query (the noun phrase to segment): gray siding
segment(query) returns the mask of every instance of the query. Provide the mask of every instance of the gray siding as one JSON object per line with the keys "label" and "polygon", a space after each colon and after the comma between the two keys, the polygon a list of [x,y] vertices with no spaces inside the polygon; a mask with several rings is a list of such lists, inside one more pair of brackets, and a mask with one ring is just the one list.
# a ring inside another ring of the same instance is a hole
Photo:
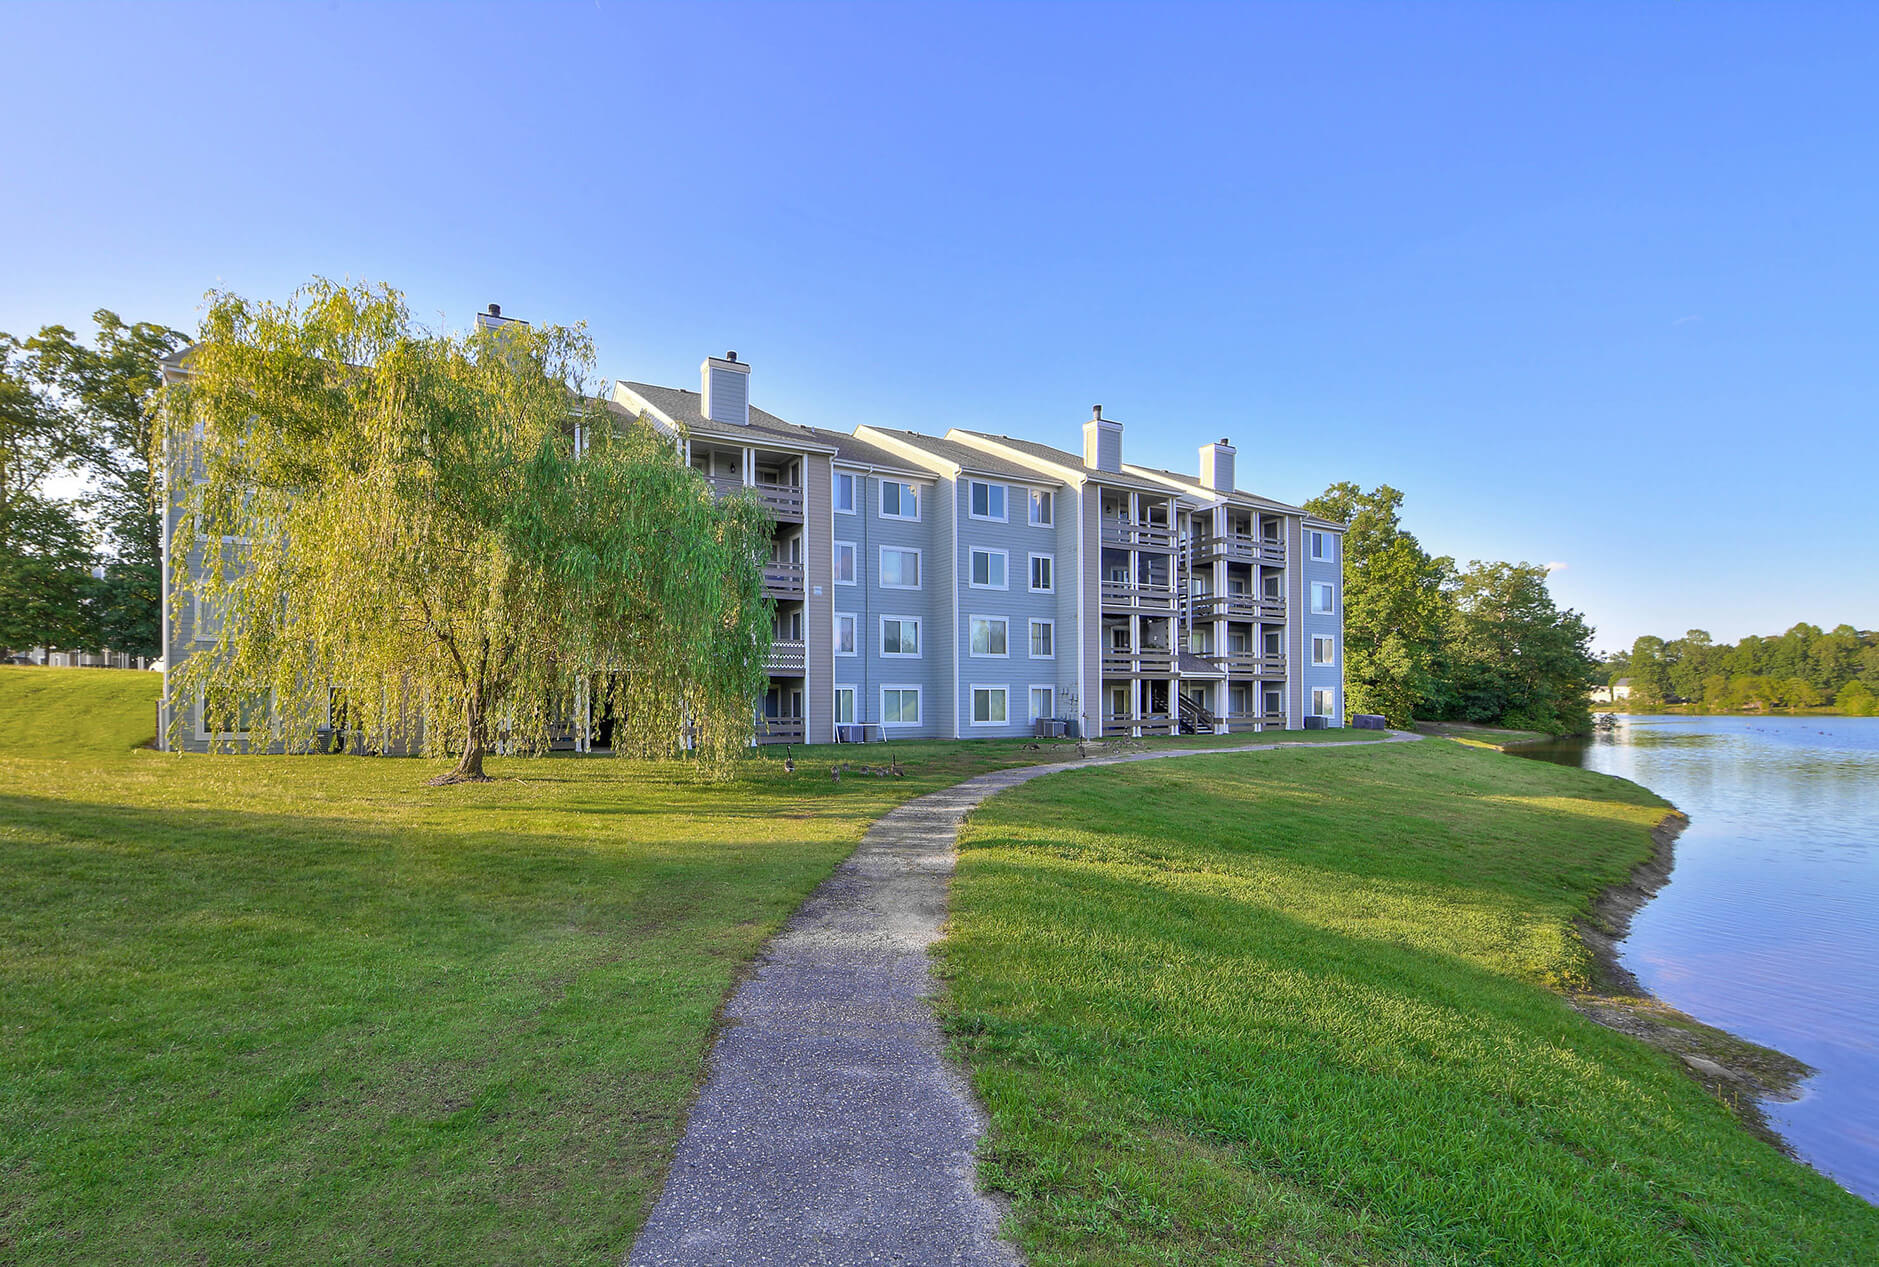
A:
{"label": "gray siding", "polygon": [[[1073,626],[1063,620],[1061,597],[1066,586],[1073,591],[1075,559],[1065,557],[1058,528],[1029,525],[1027,509],[1029,485],[967,476],[957,480],[957,610],[954,631],[959,650],[955,705],[959,713],[961,738],[982,738],[1030,735],[1034,728],[1028,711],[1031,686],[1050,686],[1055,694],[1075,682]],[[1002,657],[972,654],[970,624],[974,616],[1003,619],[1008,623],[1007,654]],[[1004,553],[1008,570],[1003,589],[974,587],[971,566],[974,550]],[[1007,519],[1003,522],[971,517],[972,484],[989,484],[1006,489]],[[1006,691],[1006,719],[1003,724],[974,722],[974,691],[980,687]],[[1048,593],[1030,592],[1030,555],[1050,555],[1054,570],[1063,569]],[[1052,621],[1055,647],[1051,658],[1034,658],[1030,653],[1030,621]]]}
{"label": "gray siding", "polygon": [[[1309,715],[1313,689],[1330,689],[1334,692],[1333,725],[1344,725],[1343,669],[1344,655],[1342,620],[1344,600],[1341,561],[1344,546],[1340,534],[1330,533],[1333,557],[1331,561],[1312,561],[1309,556],[1309,530],[1301,527],[1296,570],[1303,574],[1303,599],[1297,609],[1300,614],[1295,622],[1301,629],[1302,653],[1298,662],[1302,668],[1295,676],[1300,682],[1300,694],[1303,707],[1301,715]],[[1310,609],[1311,584],[1329,582],[1334,586],[1334,612],[1328,615],[1312,613]],[[1335,665],[1318,666],[1311,663],[1312,636],[1332,636],[1336,646]]]}
{"label": "gray siding", "polygon": [[[921,489],[921,518],[917,523],[880,516],[880,486],[884,478],[852,470],[857,480],[857,513],[832,515],[832,539],[855,544],[857,565],[856,583],[832,586],[833,611],[856,617],[856,655],[834,657],[830,686],[854,686],[858,721],[881,722],[881,691],[884,686],[914,686],[921,690],[921,723],[917,726],[888,730],[888,738],[933,738],[949,734],[950,712],[946,707],[951,651],[945,636],[950,611],[940,567],[950,543],[942,530],[941,503],[931,482],[912,481]],[[880,557],[883,546],[921,550],[921,587],[917,590],[882,587]],[[881,652],[881,619],[888,614],[919,619],[921,648],[919,657],[884,656]],[[833,625],[826,645],[833,646]]]}
{"label": "gray siding", "polygon": [[803,459],[805,494],[805,657],[805,735],[810,743],[833,741],[833,670],[831,484],[831,461],[826,455],[808,455]]}

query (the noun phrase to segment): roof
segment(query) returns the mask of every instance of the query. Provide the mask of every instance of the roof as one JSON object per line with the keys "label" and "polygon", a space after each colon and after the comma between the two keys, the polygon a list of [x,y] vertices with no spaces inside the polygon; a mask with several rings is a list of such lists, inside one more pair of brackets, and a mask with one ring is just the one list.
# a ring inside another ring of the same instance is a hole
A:
{"label": "roof", "polygon": [[1016,439],[1008,436],[958,429],[963,433],[1002,445],[1016,452],[1075,471],[1087,479],[1141,491],[1168,493],[1168,489],[1156,482],[1124,471],[1112,472],[1088,466],[1080,455],[1034,441]]}
{"label": "roof", "polygon": [[834,460],[839,463],[851,463],[926,479],[934,479],[934,473],[917,465],[902,455],[878,446],[854,435],[819,428],[803,427],[816,439],[835,448]]}
{"label": "roof", "polygon": [[[632,392],[672,423],[682,427],[691,434],[746,443],[757,441],[797,450],[834,451],[834,445],[816,437],[814,429],[789,423],[753,406],[749,406],[750,424],[742,426],[718,422],[707,418],[701,413],[702,396],[696,392],[622,380],[617,385]],[[621,413],[632,413],[616,401],[610,403]]]}
{"label": "roof", "polygon": [[915,432],[881,427],[868,427],[870,431],[889,437],[933,455],[958,467],[964,472],[1035,484],[1061,485],[1062,481],[1022,464],[956,441]]}

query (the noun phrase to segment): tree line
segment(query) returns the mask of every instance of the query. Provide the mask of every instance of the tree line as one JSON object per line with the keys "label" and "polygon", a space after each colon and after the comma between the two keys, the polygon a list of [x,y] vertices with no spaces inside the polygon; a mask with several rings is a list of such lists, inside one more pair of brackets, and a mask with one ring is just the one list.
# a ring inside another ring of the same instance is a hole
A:
{"label": "tree line", "polygon": [[1558,608],[1546,586],[1547,568],[1536,564],[1474,561],[1463,569],[1451,557],[1431,555],[1401,523],[1402,492],[1385,484],[1366,493],[1354,483],[1340,482],[1304,504],[1309,513],[1349,525],[1344,541],[1344,668],[1347,713],[1380,713],[1398,727],[1417,719],[1459,721],[1555,734],[1580,733],[1591,726],[1588,693],[1599,665],[1589,650],[1593,631],[1579,611]]}
{"label": "tree line", "polygon": [[1846,623],[1829,630],[1801,622],[1780,635],[1751,635],[1734,644],[1717,644],[1706,630],[1694,629],[1671,641],[1650,634],[1637,638],[1629,651],[1614,654],[1600,665],[1600,679],[1612,683],[1629,678],[1628,707],[1644,710],[1681,705],[1722,712],[1832,707],[1841,713],[1859,716],[1879,715],[1879,631],[1862,631]]}
{"label": "tree line", "polygon": [[[160,655],[161,544],[149,458],[152,401],[162,384],[159,360],[187,342],[183,333],[152,323],[126,323],[114,312],[102,309],[93,314],[94,335],[88,344],[63,325],[48,325],[24,340],[0,331],[0,650],[35,647],[96,651],[106,647],[140,656]],[[61,497],[52,490],[62,482],[84,491]]]}

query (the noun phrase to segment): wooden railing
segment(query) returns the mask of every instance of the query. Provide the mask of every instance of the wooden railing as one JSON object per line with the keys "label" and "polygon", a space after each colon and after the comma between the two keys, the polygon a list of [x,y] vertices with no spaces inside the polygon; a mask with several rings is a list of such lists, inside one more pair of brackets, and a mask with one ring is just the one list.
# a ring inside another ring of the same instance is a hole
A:
{"label": "wooden railing", "polygon": [[806,661],[806,649],[804,641],[776,639],[772,642],[769,656],[766,661],[766,670],[772,674],[799,675],[805,671]]}
{"label": "wooden railing", "polygon": [[1103,545],[1162,551],[1172,551],[1175,547],[1175,533],[1171,528],[1106,517],[1101,522],[1101,540]]}
{"label": "wooden railing", "polygon": [[756,741],[761,744],[790,743],[805,743],[805,722],[799,718],[759,718],[756,730]]}
{"label": "wooden railing", "polygon": [[1149,648],[1136,651],[1112,649],[1104,650],[1102,658],[1102,671],[1109,676],[1167,676],[1173,673],[1174,656],[1171,651],[1161,648]]}
{"label": "wooden railing", "polygon": [[1230,652],[1223,655],[1215,655],[1206,657],[1231,676],[1284,677],[1286,662],[1284,655],[1270,656],[1247,652]]}
{"label": "wooden railing", "polygon": [[1104,580],[1101,585],[1102,602],[1107,606],[1169,612],[1175,608],[1175,592],[1171,583],[1166,586],[1154,586],[1126,581]]}
{"label": "wooden railing", "polygon": [[747,491],[754,491],[760,504],[777,519],[798,522],[804,521],[804,491],[801,486],[763,483],[748,485],[736,477],[706,476],[706,482],[718,497],[732,496]]}
{"label": "wooden railing", "polygon": [[764,586],[766,594],[772,597],[801,598],[804,594],[804,568],[801,563],[785,562],[769,562],[764,565]]}

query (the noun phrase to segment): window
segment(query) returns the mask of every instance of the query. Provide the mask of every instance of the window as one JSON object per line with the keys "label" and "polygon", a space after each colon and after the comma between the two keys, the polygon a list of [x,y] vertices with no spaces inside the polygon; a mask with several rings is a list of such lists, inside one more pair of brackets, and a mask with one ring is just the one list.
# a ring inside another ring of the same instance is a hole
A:
{"label": "window", "polygon": [[1033,619],[1029,622],[1030,652],[1032,659],[1054,659],[1054,621]]}
{"label": "window", "polygon": [[913,484],[895,481],[881,481],[881,517],[914,520],[919,519],[918,489]]}
{"label": "window", "polygon": [[1269,628],[1264,635],[1264,655],[1276,658],[1282,656],[1283,652],[1281,638],[1281,631]]}
{"label": "window", "polygon": [[834,654],[839,655],[857,655],[857,618],[854,614],[836,613],[834,619]]}
{"label": "window", "polygon": [[1052,592],[1054,588],[1054,557],[1047,554],[1030,554],[1029,559],[1030,572],[1029,587],[1032,592]]}
{"label": "window", "polygon": [[881,585],[887,588],[920,589],[920,550],[884,547],[881,551]]}
{"label": "window", "polygon": [[1311,589],[1311,611],[1316,614],[1331,614],[1335,612],[1335,587],[1331,583],[1313,582]]}
{"label": "window", "polygon": [[1326,636],[1312,636],[1312,661],[1314,665],[1334,665],[1336,661],[1335,638]]}
{"label": "window", "polygon": [[1008,655],[1008,619],[1003,617],[971,616],[969,620],[970,640],[970,655],[1003,657]]}
{"label": "window", "polygon": [[835,583],[852,585],[857,583],[857,552],[855,543],[838,541],[833,543],[833,578]]}
{"label": "window", "polygon": [[1007,521],[1007,485],[971,481],[970,487],[970,514],[972,518],[1003,522]]}
{"label": "window", "polygon": [[1334,717],[1334,699],[1335,693],[1332,689],[1324,688],[1314,688],[1312,695],[1313,716],[1328,718]]}
{"label": "window", "polygon": [[973,686],[972,691],[972,725],[993,725],[1006,723],[1007,718],[1007,690],[1002,687],[987,687]]}
{"label": "window", "polygon": [[856,490],[857,476],[853,473],[837,471],[834,476],[833,499],[833,508],[836,513],[856,514]]}
{"label": "window", "polygon": [[970,585],[975,588],[1007,589],[1007,552],[973,547],[971,551],[970,574]]}
{"label": "window", "polygon": [[1054,521],[1054,495],[1052,491],[1041,489],[1031,489],[1029,493],[1029,524],[1036,526],[1051,526]]}
{"label": "window", "polygon": [[920,687],[884,687],[881,692],[882,706],[882,725],[887,726],[905,726],[918,725],[920,721]]}
{"label": "window", "polygon": [[1029,691],[1030,711],[1030,720],[1054,719],[1056,714],[1054,699],[1054,686],[1032,686]]}
{"label": "window", "polygon": [[881,624],[881,654],[885,656],[900,656],[911,657],[920,655],[919,632],[919,622],[918,618],[898,617],[883,617]]}
{"label": "window", "polygon": [[1280,691],[1275,689],[1266,691],[1264,697],[1264,714],[1270,717],[1276,717],[1283,713]]}
{"label": "window", "polygon": [[856,701],[857,691],[853,685],[837,686],[834,693],[834,720],[836,724],[853,724],[856,720]]}
{"label": "window", "polygon": [[1333,534],[1320,531],[1310,531],[1309,538],[1311,559],[1318,561],[1330,561],[1335,559],[1335,548]]}

